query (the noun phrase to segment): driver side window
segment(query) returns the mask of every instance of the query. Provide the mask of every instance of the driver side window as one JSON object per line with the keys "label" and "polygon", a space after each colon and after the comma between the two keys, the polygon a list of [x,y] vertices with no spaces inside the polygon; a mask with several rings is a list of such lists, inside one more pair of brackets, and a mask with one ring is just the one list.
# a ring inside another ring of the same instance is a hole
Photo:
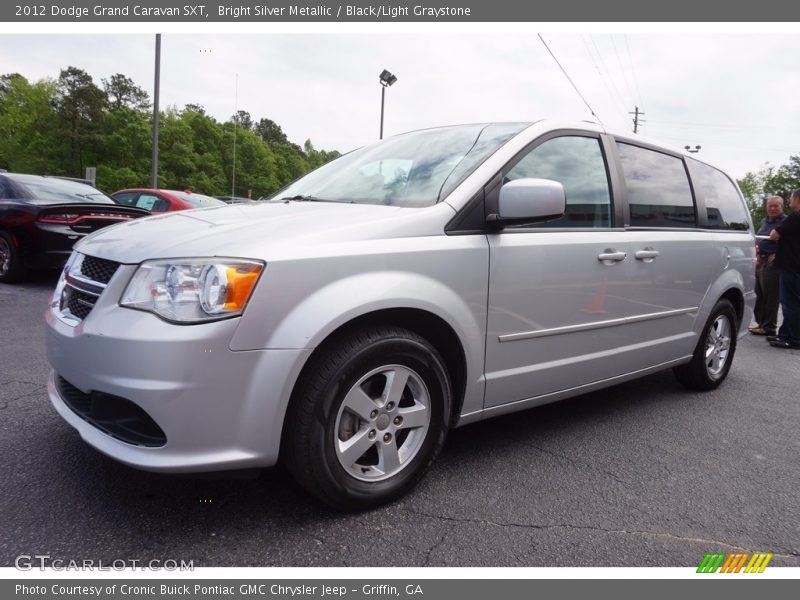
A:
{"label": "driver side window", "polygon": [[529,152],[506,173],[504,181],[509,181],[521,178],[536,178],[557,181],[563,185],[566,196],[566,210],[564,215],[557,219],[534,225],[534,227],[564,228],[589,227],[611,227],[611,204],[607,171],[599,140],[594,138],[575,136],[564,136],[545,141]]}

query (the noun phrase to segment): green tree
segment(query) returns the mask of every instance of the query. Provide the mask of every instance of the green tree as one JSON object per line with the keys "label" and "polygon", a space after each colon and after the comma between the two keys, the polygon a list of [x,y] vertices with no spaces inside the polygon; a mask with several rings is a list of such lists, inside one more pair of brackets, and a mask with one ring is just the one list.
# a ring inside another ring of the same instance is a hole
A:
{"label": "green tree", "polygon": [[[236,157],[236,175],[235,188],[231,185],[230,180],[225,194],[230,194],[234,188],[234,195],[239,196],[257,198],[269,195],[281,187],[276,166],[277,160],[275,154],[256,133],[246,130],[237,130]],[[228,167],[226,174],[231,175],[233,170]],[[224,154],[227,162],[227,150]],[[232,160],[232,147],[230,153]]]}
{"label": "green tree", "polygon": [[249,112],[243,110],[239,110],[232,116],[231,121],[237,124],[237,126],[248,131],[252,130],[254,125],[251,116]]}
{"label": "green tree", "polygon": [[274,148],[279,145],[289,145],[291,144],[279,125],[273,121],[267,118],[262,118],[254,127],[254,131],[262,138],[265,143]]}
{"label": "green tree", "polygon": [[792,191],[800,186],[800,180],[793,174],[792,163],[777,167],[767,162],[759,171],[746,173],[744,177],[737,181],[749,208],[753,222],[757,225],[765,216],[766,212],[765,207],[767,198],[771,196],[779,196],[784,199],[785,210],[788,210],[788,201]]}
{"label": "green tree", "polygon": [[58,150],[59,144],[55,133],[57,116],[52,108],[57,84],[50,80],[43,80],[32,84],[24,77],[17,74],[0,76],[0,167],[19,172],[46,173],[59,174],[61,167],[61,159]]}
{"label": "green tree", "polygon": [[76,176],[83,176],[85,166],[96,163],[96,148],[99,141],[99,129],[107,104],[106,94],[94,84],[91,76],[83,70],[71,66],[61,72],[58,80],[55,101],[55,108],[61,123],[60,132],[68,151],[65,174]]}
{"label": "green tree", "polygon": [[97,185],[102,189],[113,192],[122,188],[148,186],[150,181],[152,138],[151,122],[148,116],[140,111],[123,106],[122,108],[108,112],[103,119],[100,140],[96,149],[97,155]]}
{"label": "green tree", "polygon": [[[82,176],[86,165],[97,165],[97,184],[109,193],[127,187],[141,187],[150,185],[152,124],[147,93],[121,72],[102,80],[103,90],[97,87],[88,73],[72,66],[61,71],[57,81],[47,79],[32,83],[16,72],[0,76],[0,167],[21,172]],[[278,124],[266,117],[255,121],[249,112],[240,109],[226,124],[215,121],[199,103],[189,103],[181,110],[169,108],[160,114],[159,187],[180,188],[191,187],[198,192],[214,195],[231,194],[235,160],[235,195],[245,196],[249,193],[255,198],[268,195],[309,171],[338,156],[338,152],[317,150],[308,139],[302,148],[290,141]]]}
{"label": "green tree", "polygon": [[194,103],[185,104],[184,111],[190,111],[205,115],[206,113],[205,109],[202,105]]}
{"label": "green tree", "polygon": [[145,111],[149,109],[151,105],[147,92],[133,82],[133,80],[117,72],[108,79],[102,79],[103,87],[107,98],[108,104],[111,110],[120,110],[123,108]]}
{"label": "green tree", "polygon": [[18,73],[8,73],[0,76],[0,102],[2,102],[3,97],[8,93],[15,81],[24,80],[26,83],[27,81],[23,76]]}
{"label": "green tree", "polygon": [[328,152],[321,150],[316,150],[313,145],[310,139],[307,139],[304,144],[304,151],[306,156],[309,169],[315,169],[332,160],[339,157],[340,153],[336,151]]}
{"label": "green tree", "polygon": [[787,182],[792,184],[792,191],[800,188],[800,155],[792,155],[789,162],[786,166],[788,176],[788,180]]}

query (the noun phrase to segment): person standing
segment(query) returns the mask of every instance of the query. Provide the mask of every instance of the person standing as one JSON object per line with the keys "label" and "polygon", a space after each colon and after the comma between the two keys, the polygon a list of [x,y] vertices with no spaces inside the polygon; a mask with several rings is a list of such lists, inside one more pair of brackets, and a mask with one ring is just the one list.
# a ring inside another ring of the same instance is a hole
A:
{"label": "person standing", "polygon": [[790,205],[792,213],[770,233],[770,240],[778,240],[777,258],[777,264],[780,270],[780,303],[783,314],[783,322],[776,336],[771,336],[767,338],[772,346],[780,348],[791,348],[800,349],[800,188],[792,193]]}
{"label": "person standing", "polygon": [[[758,241],[758,260],[756,272],[756,300],[754,315],[757,325],[748,329],[753,335],[775,335],[777,328],[779,297],[779,269],[776,263],[777,241],[769,239],[764,239]],[[783,198],[779,196],[772,196],[767,199],[766,206],[767,217],[763,219],[757,232],[757,236],[769,236],[772,230],[785,219]]]}

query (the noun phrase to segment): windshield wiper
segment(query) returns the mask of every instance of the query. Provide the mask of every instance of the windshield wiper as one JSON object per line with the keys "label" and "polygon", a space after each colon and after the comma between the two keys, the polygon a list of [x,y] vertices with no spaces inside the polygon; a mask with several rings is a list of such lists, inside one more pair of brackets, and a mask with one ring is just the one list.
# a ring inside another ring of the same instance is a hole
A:
{"label": "windshield wiper", "polygon": [[299,194],[294,196],[281,198],[281,201],[287,203],[291,201],[299,201],[322,202],[332,202],[331,200],[327,200],[310,195],[305,195]]}

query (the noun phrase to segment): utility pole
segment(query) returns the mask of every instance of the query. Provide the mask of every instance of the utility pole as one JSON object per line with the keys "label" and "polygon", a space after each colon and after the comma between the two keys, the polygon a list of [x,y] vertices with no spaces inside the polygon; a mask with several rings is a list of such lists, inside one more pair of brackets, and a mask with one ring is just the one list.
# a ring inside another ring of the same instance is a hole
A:
{"label": "utility pole", "polygon": [[629,112],[628,114],[634,115],[633,123],[634,127],[633,132],[638,134],[639,122],[644,123],[645,121],[639,119],[640,115],[644,115],[645,113],[639,111],[638,106],[635,106],[635,112]]}

